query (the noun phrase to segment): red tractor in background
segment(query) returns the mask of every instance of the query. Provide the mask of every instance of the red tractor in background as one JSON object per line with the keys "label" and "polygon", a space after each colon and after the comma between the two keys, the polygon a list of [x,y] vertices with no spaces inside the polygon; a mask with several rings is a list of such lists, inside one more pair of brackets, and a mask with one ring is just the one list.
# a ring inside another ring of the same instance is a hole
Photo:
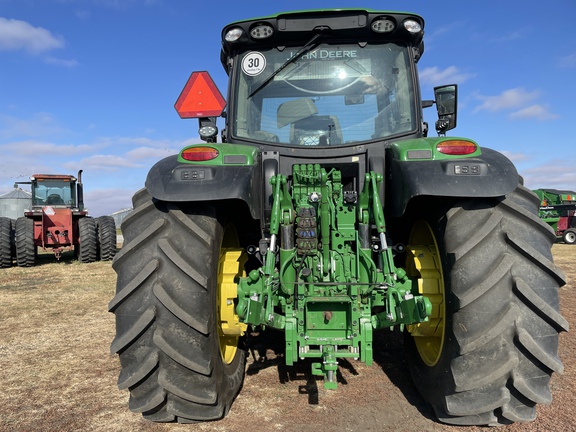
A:
{"label": "red tractor in background", "polygon": [[[81,179],[82,170],[79,170],[77,178],[71,175],[49,174],[35,174],[30,178],[31,182],[20,182],[16,184],[31,184],[31,207],[23,213],[25,215],[10,223],[11,234],[4,236],[14,243],[0,247],[1,255],[11,254],[10,258],[2,256],[0,261],[4,267],[11,265],[14,255],[18,266],[28,267],[35,264],[38,248],[54,251],[56,259],[60,259],[62,252],[73,249],[78,260],[84,264],[99,260],[110,260],[115,256],[117,248],[115,223],[112,216],[90,217],[83,204],[83,185]],[[5,223],[7,230],[9,223]]]}

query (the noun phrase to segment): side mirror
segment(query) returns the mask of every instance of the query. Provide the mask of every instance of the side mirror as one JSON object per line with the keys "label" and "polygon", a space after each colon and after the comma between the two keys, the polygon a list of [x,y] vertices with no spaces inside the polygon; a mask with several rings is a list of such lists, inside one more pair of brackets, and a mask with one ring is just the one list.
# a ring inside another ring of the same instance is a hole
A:
{"label": "side mirror", "polygon": [[448,85],[436,87],[434,89],[435,99],[438,116],[438,120],[436,123],[436,130],[439,135],[444,135],[447,131],[455,128],[457,121],[457,85],[453,84],[454,85]]}

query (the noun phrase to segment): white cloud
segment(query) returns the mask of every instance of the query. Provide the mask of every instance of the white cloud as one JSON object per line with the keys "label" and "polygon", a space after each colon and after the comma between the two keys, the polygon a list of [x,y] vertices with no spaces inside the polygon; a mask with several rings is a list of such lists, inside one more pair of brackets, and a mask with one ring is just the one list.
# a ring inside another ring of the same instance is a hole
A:
{"label": "white cloud", "polygon": [[131,199],[135,191],[127,189],[90,189],[90,183],[84,183],[85,190],[84,197],[84,202],[91,216],[97,217],[103,215],[109,215],[121,209],[130,208],[132,207]]}
{"label": "white cloud", "polygon": [[[91,2],[93,4],[97,6],[106,7],[116,9],[126,9],[133,6],[138,6],[142,4],[147,7],[162,5],[163,0],[53,0],[62,3],[68,3],[72,4],[76,3],[80,4],[85,7],[87,3]],[[84,18],[83,14],[80,18]],[[79,12],[84,12],[83,10]],[[91,12],[87,12],[88,14]]]}
{"label": "white cloud", "polygon": [[159,160],[169,155],[176,154],[184,147],[200,142],[199,138],[195,140],[188,139],[181,141],[157,140],[146,137],[121,137],[112,139],[119,145],[124,145],[135,146],[126,153],[126,157],[136,160],[140,160],[151,159],[155,161]]}
{"label": "white cloud", "polygon": [[496,36],[491,39],[491,42],[500,43],[510,42],[511,41],[524,39],[526,34],[526,29],[521,29],[519,30],[515,30],[505,34],[499,35]]}
{"label": "white cloud", "polygon": [[11,191],[15,181],[29,181],[29,178],[32,174],[40,172],[45,172],[50,168],[47,166],[42,164],[37,161],[31,161],[26,158],[18,157],[11,157],[9,163],[3,163],[7,161],[0,162],[0,195],[7,192]]}
{"label": "white cloud", "polygon": [[118,144],[125,144],[132,145],[132,144],[149,146],[160,147],[164,145],[165,141],[154,141],[153,139],[146,137],[122,137],[117,138]]}
{"label": "white cloud", "polygon": [[53,35],[50,31],[40,27],[35,27],[27,22],[19,20],[0,17],[0,50],[9,51],[14,51],[23,50],[32,54],[36,54],[64,47],[65,43],[62,37]]}
{"label": "white cloud", "polygon": [[44,112],[34,113],[31,117],[25,119],[12,116],[4,115],[0,114],[0,138],[6,139],[16,137],[20,138],[27,137],[41,137],[69,132],[66,129],[59,125],[58,121],[49,113]]}
{"label": "white cloud", "polygon": [[561,58],[559,63],[561,68],[571,68],[576,67],[576,53],[575,53],[567,55]]}
{"label": "white cloud", "polygon": [[[93,216],[108,214],[131,205],[130,200],[133,193],[143,186],[148,171],[152,165],[165,157],[178,152],[182,147],[200,141],[192,139],[183,140],[155,139],[143,136],[125,136],[99,137],[89,141],[71,143],[70,136],[77,136],[76,131],[68,131],[65,143],[58,142],[58,137],[53,138],[46,136],[29,138],[25,135],[18,135],[9,141],[1,139],[2,130],[9,130],[11,134],[42,126],[49,131],[57,123],[49,113],[39,113],[25,120],[9,116],[0,116],[0,154],[10,155],[9,161],[0,158],[0,194],[11,191],[14,181],[27,181],[30,175],[37,172],[54,173],[75,173],[80,169],[84,169],[85,203]],[[10,126],[3,129],[3,125]]]}
{"label": "white cloud", "polygon": [[95,149],[92,145],[77,145],[71,144],[63,145],[50,142],[35,140],[22,140],[0,145],[1,151],[6,151],[13,155],[33,156],[37,160],[46,160],[50,157],[59,156],[69,156],[75,154],[82,154]]}
{"label": "white cloud", "polygon": [[454,84],[452,83],[461,84],[475,75],[460,71],[456,66],[450,66],[441,71],[438,67],[428,67],[421,70],[419,74],[420,81],[424,84],[432,85],[447,84]]}
{"label": "white cloud", "polygon": [[126,155],[129,159],[136,160],[145,160],[150,159],[155,160],[159,160],[167,156],[178,153],[180,149],[167,149],[169,148],[161,149],[153,147],[138,147],[127,152]]}
{"label": "white cloud", "polygon": [[525,161],[530,159],[530,158],[527,154],[523,153],[509,151],[507,150],[503,150],[505,151],[500,151],[513,162],[516,164],[517,163]]}
{"label": "white cloud", "polygon": [[144,0],[143,2],[140,0],[93,0],[94,4],[115,9],[126,9],[131,7],[135,5],[137,6],[141,3],[143,3],[145,7],[154,6],[162,3],[161,0]]}
{"label": "white cloud", "polygon": [[498,95],[494,96],[490,96],[476,95],[476,98],[483,102],[475,108],[473,112],[483,111],[498,112],[507,110],[512,111],[508,116],[512,119],[524,119],[553,120],[560,116],[550,111],[544,104],[529,104],[540,96],[540,91],[527,91],[522,88],[515,88],[504,91]]}
{"label": "white cloud", "polygon": [[534,118],[540,120],[551,120],[560,117],[543,106],[535,104],[515,112],[511,113],[509,117],[515,119],[523,119]]}
{"label": "white cloud", "polygon": [[489,96],[477,95],[477,98],[483,101],[482,104],[476,107],[475,111],[480,111],[485,110],[493,112],[509,109],[514,109],[525,105],[530,101],[536,99],[539,95],[538,91],[529,92],[521,88],[516,88],[507,90],[496,96]]}
{"label": "white cloud", "polygon": [[83,19],[87,19],[91,16],[91,12],[88,10],[76,10],[75,14],[78,18]]}
{"label": "white cloud", "polygon": [[108,172],[116,171],[120,168],[143,168],[145,165],[138,164],[129,158],[115,155],[103,155],[92,155],[77,161],[71,161],[62,165],[65,167],[72,170],[81,167],[85,170],[96,171],[98,170]]}
{"label": "white cloud", "polygon": [[75,67],[79,65],[78,61],[74,60],[68,60],[60,59],[52,57],[48,57],[43,60],[48,64],[49,64],[66,67]]}
{"label": "white cloud", "polygon": [[531,189],[550,188],[562,190],[575,190],[576,186],[576,172],[574,168],[573,160],[541,160],[539,165],[521,171],[520,174],[524,177],[526,186]]}
{"label": "white cloud", "polygon": [[[454,27],[455,27],[454,23],[450,23],[450,24],[443,26],[439,27],[435,27],[432,31],[427,31],[426,36],[426,41],[433,41],[436,37],[448,34],[454,31]],[[427,45],[426,48],[427,50]]]}

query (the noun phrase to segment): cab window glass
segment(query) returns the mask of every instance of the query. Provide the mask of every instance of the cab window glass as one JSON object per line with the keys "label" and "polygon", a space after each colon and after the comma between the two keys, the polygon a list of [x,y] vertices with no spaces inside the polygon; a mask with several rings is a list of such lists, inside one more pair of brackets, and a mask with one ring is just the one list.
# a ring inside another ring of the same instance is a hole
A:
{"label": "cab window glass", "polygon": [[236,102],[232,122],[233,134],[237,137],[297,146],[306,145],[343,145],[373,140],[414,130],[413,91],[407,47],[395,44],[369,45],[362,48],[358,45],[323,45],[318,46],[287,66],[269,81],[269,77],[297,52],[297,48],[242,53],[238,65]]}

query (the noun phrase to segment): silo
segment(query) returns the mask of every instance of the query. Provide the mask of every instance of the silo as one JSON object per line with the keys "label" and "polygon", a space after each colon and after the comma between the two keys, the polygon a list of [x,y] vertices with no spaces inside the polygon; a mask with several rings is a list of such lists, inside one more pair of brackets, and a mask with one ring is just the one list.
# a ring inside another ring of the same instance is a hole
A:
{"label": "silo", "polygon": [[30,193],[19,188],[14,188],[12,191],[0,196],[0,216],[15,219],[24,215],[25,209],[29,209],[31,206],[31,195]]}
{"label": "silo", "polygon": [[116,228],[120,228],[123,219],[134,209],[130,208],[128,209],[123,209],[111,214],[115,222]]}

